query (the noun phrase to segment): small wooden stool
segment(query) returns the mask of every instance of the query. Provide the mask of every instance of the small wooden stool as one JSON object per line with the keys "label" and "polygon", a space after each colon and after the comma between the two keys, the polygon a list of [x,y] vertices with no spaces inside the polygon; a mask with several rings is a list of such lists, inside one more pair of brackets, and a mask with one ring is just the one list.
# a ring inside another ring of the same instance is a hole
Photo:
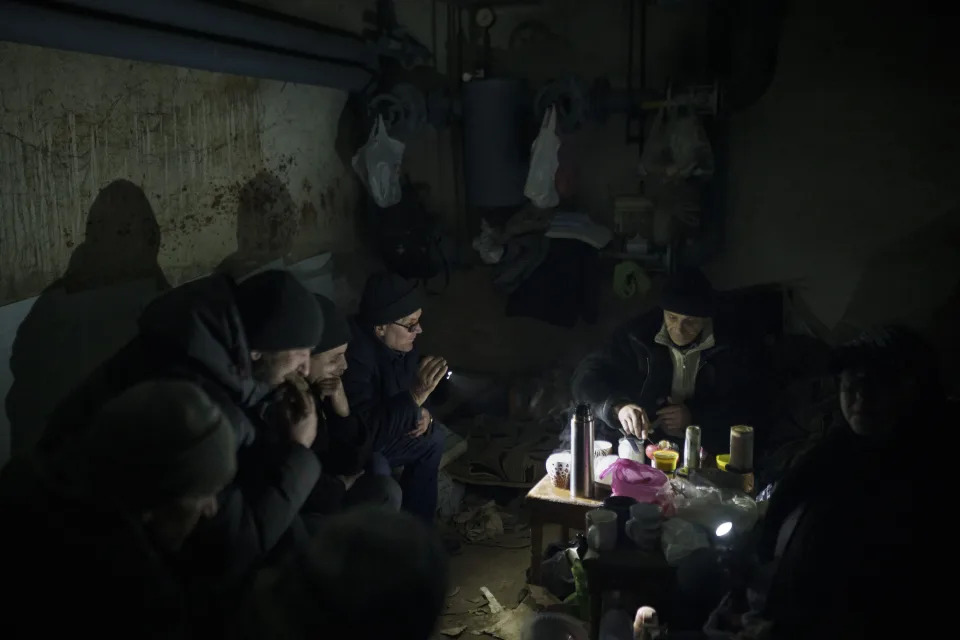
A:
{"label": "small wooden stool", "polygon": [[[568,489],[559,489],[554,486],[549,476],[544,476],[526,495],[526,503],[530,511],[531,545],[531,568],[530,583],[539,585],[541,581],[541,568],[543,548],[543,526],[548,523],[559,524],[562,528],[562,539],[569,540],[569,529],[583,530],[585,526],[585,514],[589,511],[602,506],[602,499],[595,499],[572,498]],[[604,486],[598,486],[599,492],[604,490]]]}

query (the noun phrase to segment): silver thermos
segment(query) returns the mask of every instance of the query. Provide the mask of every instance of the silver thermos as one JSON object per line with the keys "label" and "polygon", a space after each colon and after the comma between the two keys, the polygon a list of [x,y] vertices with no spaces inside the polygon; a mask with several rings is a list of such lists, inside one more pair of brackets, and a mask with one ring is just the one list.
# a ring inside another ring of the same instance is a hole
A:
{"label": "silver thermos", "polygon": [[595,494],[594,471],[594,421],[589,404],[582,403],[577,405],[571,421],[571,475],[570,484],[571,498],[593,498]]}

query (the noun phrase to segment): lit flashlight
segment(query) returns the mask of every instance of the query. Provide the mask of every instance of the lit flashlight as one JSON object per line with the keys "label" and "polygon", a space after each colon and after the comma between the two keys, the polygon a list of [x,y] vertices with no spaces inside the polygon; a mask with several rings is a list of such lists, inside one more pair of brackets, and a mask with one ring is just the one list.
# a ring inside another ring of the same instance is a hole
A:
{"label": "lit flashlight", "polygon": [[445,379],[449,380],[452,377],[453,373],[451,370],[448,370],[445,376]]}

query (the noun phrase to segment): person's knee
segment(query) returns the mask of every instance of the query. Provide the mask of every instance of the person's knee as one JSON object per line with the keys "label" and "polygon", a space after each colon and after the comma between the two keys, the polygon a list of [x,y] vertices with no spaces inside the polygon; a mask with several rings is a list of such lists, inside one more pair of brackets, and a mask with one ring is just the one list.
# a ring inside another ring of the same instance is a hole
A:
{"label": "person's knee", "polygon": [[425,437],[424,453],[421,457],[422,459],[438,466],[443,455],[445,444],[445,436],[441,431],[435,429]]}
{"label": "person's knee", "polygon": [[381,452],[372,452],[367,467],[367,473],[368,473],[378,476],[392,476],[392,471],[390,463],[386,457]]}
{"label": "person's knee", "polygon": [[391,476],[378,476],[375,480],[374,496],[376,497],[375,503],[386,508],[396,511],[400,510],[402,502],[402,490],[399,483]]}

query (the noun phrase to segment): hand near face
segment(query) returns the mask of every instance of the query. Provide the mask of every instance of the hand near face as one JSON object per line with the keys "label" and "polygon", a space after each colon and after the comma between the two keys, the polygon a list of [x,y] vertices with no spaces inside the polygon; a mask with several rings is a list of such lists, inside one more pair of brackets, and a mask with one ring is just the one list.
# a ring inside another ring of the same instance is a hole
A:
{"label": "hand near face", "polygon": [[687,427],[690,426],[692,419],[690,411],[685,404],[673,404],[671,399],[671,403],[657,411],[657,419],[665,431],[672,436],[683,436]]}
{"label": "hand near face", "polygon": [[329,399],[332,407],[334,411],[338,416],[346,418],[350,415],[350,409],[342,382],[341,378],[337,377],[332,377],[316,381],[312,383],[313,388],[317,391],[321,399]]}
{"label": "hand near face", "polygon": [[291,390],[288,396],[290,404],[289,409],[289,435],[292,440],[301,444],[307,448],[311,447],[317,435],[318,426],[316,408],[312,394],[307,390],[291,384]]}
{"label": "hand near face", "polygon": [[431,414],[427,409],[421,408],[420,418],[418,419],[416,428],[408,433],[408,436],[415,438],[420,437],[426,433],[430,426],[433,420]]}
{"label": "hand near face", "polygon": [[417,379],[411,392],[412,397],[417,404],[421,406],[435,389],[439,383],[444,377],[449,369],[445,359],[434,356],[425,356],[421,359]]}

